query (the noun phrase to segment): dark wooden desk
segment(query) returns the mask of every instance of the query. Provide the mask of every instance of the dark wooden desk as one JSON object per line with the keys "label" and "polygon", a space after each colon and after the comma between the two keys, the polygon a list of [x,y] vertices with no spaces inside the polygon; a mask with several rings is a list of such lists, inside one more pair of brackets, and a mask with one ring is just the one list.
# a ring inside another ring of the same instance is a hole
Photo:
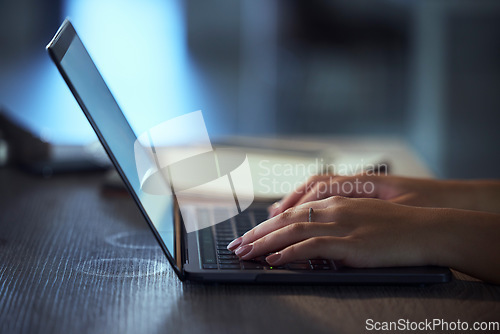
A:
{"label": "dark wooden desk", "polygon": [[104,174],[69,175],[43,179],[16,171],[0,169],[0,332],[5,333],[29,332],[56,333],[314,333],[365,333],[365,320],[383,321],[441,319],[448,321],[500,321],[500,287],[472,280],[458,273],[453,283],[424,287],[380,286],[295,286],[206,285],[188,282],[181,283],[171,269],[130,197],[103,196],[100,189]]}

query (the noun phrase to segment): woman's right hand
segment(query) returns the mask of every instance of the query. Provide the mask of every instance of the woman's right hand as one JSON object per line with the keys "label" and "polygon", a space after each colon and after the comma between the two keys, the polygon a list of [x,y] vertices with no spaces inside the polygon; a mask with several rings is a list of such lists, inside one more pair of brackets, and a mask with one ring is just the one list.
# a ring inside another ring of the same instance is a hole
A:
{"label": "woman's right hand", "polygon": [[292,207],[333,196],[339,196],[359,198],[376,198],[406,205],[425,207],[442,207],[494,212],[499,212],[498,199],[500,192],[500,183],[496,181],[449,181],[391,176],[365,175],[345,176],[336,176],[331,174],[315,175],[294,191],[269,208],[269,216],[273,217]]}

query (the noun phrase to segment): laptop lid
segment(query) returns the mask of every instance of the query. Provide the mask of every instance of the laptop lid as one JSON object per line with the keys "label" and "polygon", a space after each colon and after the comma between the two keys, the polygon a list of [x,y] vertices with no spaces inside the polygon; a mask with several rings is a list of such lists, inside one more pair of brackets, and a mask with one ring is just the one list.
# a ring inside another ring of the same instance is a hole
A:
{"label": "laptop lid", "polygon": [[160,245],[179,277],[183,280],[184,247],[183,242],[185,233],[174,194],[152,195],[142,191],[137,173],[134,146],[137,137],[121,110],[75,30],[70,21],[66,19],[50,42],[47,46],[48,52],[94,130],[107,153],[148,223]]}

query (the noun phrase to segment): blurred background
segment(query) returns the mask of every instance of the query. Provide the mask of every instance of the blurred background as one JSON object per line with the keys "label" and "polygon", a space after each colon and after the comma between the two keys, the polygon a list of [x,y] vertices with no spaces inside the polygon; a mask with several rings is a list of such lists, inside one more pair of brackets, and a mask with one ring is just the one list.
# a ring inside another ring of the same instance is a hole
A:
{"label": "blurred background", "polygon": [[285,135],[344,136],[391,136],[403,138],[415,149],[438,177],[453,178],[499,177],[500,155],[500,1],[379,0],[375,1],[263,0],[162,0],[18,0],[0,2],[0,104],[4,129],[0,136],[6,136],[5,125],[11,121],[45,141],[66,145],[84,145],[95,140],[95,136],[65,84],[46,53],[45,47],[65,17],[69,17],[134,129],[138,133],[175,116],[202,109],[211,136],[243,135],[277,137]]}

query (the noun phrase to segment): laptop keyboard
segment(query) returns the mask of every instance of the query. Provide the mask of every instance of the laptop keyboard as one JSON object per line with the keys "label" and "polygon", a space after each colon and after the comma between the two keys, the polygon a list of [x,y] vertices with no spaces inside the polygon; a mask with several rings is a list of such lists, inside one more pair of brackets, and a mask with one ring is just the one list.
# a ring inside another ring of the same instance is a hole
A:
{"label": "laptop keyboard", "polygon": [[[250,208],[242,213],[230,219],[212,226],[199,230],[198,233],[200,256],[200,261],[203,269],[222,269],[263,270],[274,270],[278,269],[297,270],[336,270],[337,268],[334,262],[330,260],[320,259],[316,259],[299,261],[287,264],[283,266],[270,266],[265,260],[265,256],[253,259],[249,261],[242,261],[232,252],[227,249],[227,245],[238,236],[240,236],[261,222],[267,220],[267,210],[258,208]],[[209,215],[213,214],[216,220],[218,216],[224,215],[224,208],[217,208],[212,212],[207,209],[199,209],[198,212],[199,219],[208,219]]]}

